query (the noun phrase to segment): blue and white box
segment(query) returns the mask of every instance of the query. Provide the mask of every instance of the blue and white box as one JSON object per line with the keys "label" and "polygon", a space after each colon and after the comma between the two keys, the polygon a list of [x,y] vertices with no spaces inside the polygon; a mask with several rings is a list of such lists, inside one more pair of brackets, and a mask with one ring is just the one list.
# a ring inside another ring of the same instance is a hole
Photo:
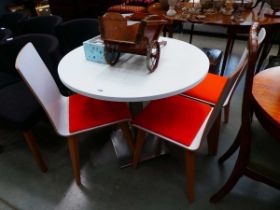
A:
{"label": "blue and white box", "polygon": [[86,59],[90,61],[96,62],[99,63],[106,63],[106,61],[104,55],[104,43],[100,36],[97,36],[84,42],[83,43],[84,50]]}

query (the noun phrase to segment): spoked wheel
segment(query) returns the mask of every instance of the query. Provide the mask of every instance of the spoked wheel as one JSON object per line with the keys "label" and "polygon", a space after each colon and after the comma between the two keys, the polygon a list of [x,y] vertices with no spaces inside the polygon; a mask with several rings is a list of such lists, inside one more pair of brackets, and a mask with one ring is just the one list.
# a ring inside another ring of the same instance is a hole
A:
{"label": "spoked wheel", "polygon": [[105,44],[105,58],[106,62],[113,66],[114,65],[116,64],[119,59],[120,55],[120,52],[118,50],[118,46],[113,44]]}
{"label": "spoked wheel", "polygon": [[148,46],[147,50],[146,65],[150,72],[154,72],[158,65],[159,60],[160,56],[160,47],[158,41],[154,40],[156,41],[152,41],[150,45]]}

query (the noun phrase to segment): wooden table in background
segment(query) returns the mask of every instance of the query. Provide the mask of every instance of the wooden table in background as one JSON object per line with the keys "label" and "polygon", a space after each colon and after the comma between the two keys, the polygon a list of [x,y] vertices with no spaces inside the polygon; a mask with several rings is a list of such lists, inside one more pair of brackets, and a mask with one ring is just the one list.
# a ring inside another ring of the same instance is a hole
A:
{"label": "wooden table in background", "polygon": [[254,78],[253,88],[254,106],[255,113],[262,125],[275,137],[280,141],[280,66],[264,70],[257,74]]}
{"label": "wooden table in background", "polygon": [[[264,14],[273,12],[267,4],[266,4],[259,15],[260,5],[253,9],[245,9],[242,14],[242,19],[245,21],[239,22],[233,21],[230,16],[225,15],[218,13],[208,15],[203,19],[197,19],[195,15],[189,18],[182,17],[182,11],[178,9],[176,15],[171,17],[166,15],[166,11],[162,9],[159,3],[155,3],[148,7],[148,13],[153,14],[164,15],[168,20],[175,21],[186,22],[204,24],[222,26],[227,27],[228,31],[228,38],[221,70],[221,74],[223,75],[226,65],[228,57],[230,54],[233,47],[234,41],[237,33],[248,33],[251,25],[255,22],[259,22],[261,26],[265,27],[268,33],[265,42],[264,41],[263,53],[261,56],[257,69],[260,69],[264,59],[265,59],[271,48],[272,40],[274,34],[275,36],[275,31],[278,30],[280,23],[280,18],[275,18],[269,17]],[[184,2],[182,7],[192,7],[192,3],[188,2]],[[169,36],[172,37],[172,27],[170,27]],[[192,34],[193,26],[191,30],[191,36]]]}

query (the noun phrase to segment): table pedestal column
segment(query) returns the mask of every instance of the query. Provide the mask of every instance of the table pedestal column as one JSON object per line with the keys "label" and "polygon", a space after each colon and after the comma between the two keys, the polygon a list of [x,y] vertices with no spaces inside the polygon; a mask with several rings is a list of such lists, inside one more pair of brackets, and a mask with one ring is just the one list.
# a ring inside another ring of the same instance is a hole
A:
{"label": "table pedestal column", "polygon": [[[125,167],[132,165],[133,155],[129,147],[128,147],[126,139],[124,139],[123,135],[120,129],[118,129],[112,133],[111,138],[115,152],[120,164],[120,168]],[[169,152],[164,142],[157,137],[151,134],[147,134],[145,142],[143,148],[140,160],[141,161],[152,159],[158,156],[168,154]],[[134,102],[129,104],[130,106],[130,110],[133,116],[136,116],[142,110],[144,106],[142,102]],[[133,133],[133,136],[135,136],[136,129],[132,127],[131,129]]]}

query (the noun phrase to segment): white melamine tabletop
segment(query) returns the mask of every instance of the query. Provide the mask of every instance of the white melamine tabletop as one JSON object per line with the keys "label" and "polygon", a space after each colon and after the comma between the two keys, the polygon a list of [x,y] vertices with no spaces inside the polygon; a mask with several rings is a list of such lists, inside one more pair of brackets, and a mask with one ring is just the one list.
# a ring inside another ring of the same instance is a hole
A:
{"label": "white melamine tabletop", "polygon": [[168,38],[159,38],[167,41],[167,45],[161,48],[160,59],[157,69],[151,74],[146,67],[146,56],[135,55],[131,54],[124,54],[119,60],[115,66],[97,63],[86,60],[83,48],[82,46],[73,50],[63,57],[59,64],[58,69],[59,76],[61,80],[68,88],[77,93],[101,100],[125,102],[137,102],[148,101],[163,98],[181,93],[191,88],[200,82],[207,74],[209,66],[209,61],[206,55],[198,48],[188,43],[179,40]]}

